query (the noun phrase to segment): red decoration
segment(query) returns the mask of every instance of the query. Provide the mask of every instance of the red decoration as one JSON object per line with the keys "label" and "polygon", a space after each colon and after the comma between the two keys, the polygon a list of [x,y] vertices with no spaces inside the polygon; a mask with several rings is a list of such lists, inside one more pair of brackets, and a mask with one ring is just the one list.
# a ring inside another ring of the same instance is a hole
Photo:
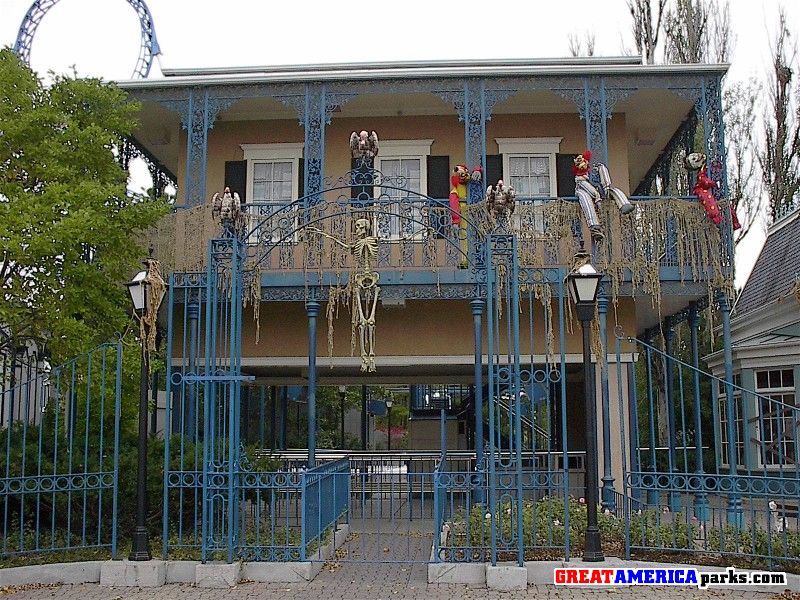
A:
{"label": "red decoration", "polygon": [[741,229],[741,225],[738,219],[735,208],[731,203],[730,208],[732,227],[734,231]]}
{"label": "red decoration", "polygon": [[592,153],[589,149],[580,154],[574,158],[573,164],[571,168],[574,176],[581,177],[587,177],[590,170],[590,162],[592,157]]}
{"label": "red decoration", "polygon": [[466,165],[460,164],[455,166],[451,178],[451,188],[449,196],[449,205],[452,217],[452,224],[459,225],[461,220],[460,215],[460,202],[465,202],[467,197],[467,185],[470,179],[469,172]]}
{"label": "red decoration", "polygon": [[722,222],[722,217],[716,200],[710,190],[717,188],[717,183],[708,177],[703,169],[698,172],[697,180],[693,189],[693,193],[697,196],[705,211],[707,216],[714,224],[718,225]]}

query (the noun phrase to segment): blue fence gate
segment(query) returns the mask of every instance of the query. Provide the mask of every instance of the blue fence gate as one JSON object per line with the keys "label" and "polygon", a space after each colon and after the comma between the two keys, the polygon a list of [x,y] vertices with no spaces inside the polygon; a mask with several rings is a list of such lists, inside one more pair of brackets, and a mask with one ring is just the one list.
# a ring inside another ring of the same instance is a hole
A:
{"label": "blue fence gate", "polygon": [[113,558],[117,552],[118,492],[122,343],[106,344],[53,369],[38,352],[33,342],[17,348],[11,348],[0,356],[2,389],[0,444],[0,507],[2,522],[2,543],[0,554],[5,557],[35,553],[52,553],[90,548],[108,549]]}
{"label": "blue fence gate", "polygon": [[486,237],[482,283],[486,309],[485,361],[487,365],[486,397],[480,410],[486,415],[487,433],[483,445],[477,448],[475,470],[464,470],[444,457],[437,467],[434,480],[436,493],[436,532],[433,556],[434,561],[457,562],[512,560],[521,562],[554,551],[570,556],[570,494],[581,495],[583,454],[569,451],[567,417],[566,311],[563,269],[520,269],[517,253],[517,237],[500,229]]}
{"label": "blue fence gate", "polygon": [[165,445],[163,539],[164,555],[174,548],[195,548],[200,550],[202,560],[219,559],[234,560],[240,540],[238,492],[240,472],[239,410],[242,375],[241,370],[241,326],[244,246],[230,223],[226,223],[223,238],[209,240],[206,273],[173,273],[170,278],[168,318],[167,381],[166,441]]}

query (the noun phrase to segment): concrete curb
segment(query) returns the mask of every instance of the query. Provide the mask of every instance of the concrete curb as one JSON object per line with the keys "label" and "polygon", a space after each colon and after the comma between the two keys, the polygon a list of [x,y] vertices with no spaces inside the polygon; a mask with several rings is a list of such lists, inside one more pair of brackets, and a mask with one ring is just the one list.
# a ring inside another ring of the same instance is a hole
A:
{"label": "concrete curb", "polygon": [[336,550],[347,540],[350,530],[349,524],[339,525],[330,542],[316,551],[305,562],[270,562],[202,563],[198,561],[163,561],[159,560],[135,562],[125,560],[58,563],[25,566],[0,569],[0,587],[10,587],[34,584],[71,584],[94,583],[116,587],[152,587],[175,583],[191,583],[198,587],[219,588],[233,587],[241,581],[288,583],[311,581],[322,570],[323,563],[335,557]]}
{"label": "concrete curb", "polygon": [[109,560],[102,563],[100,574],[100,584],[109,587],[159,587],[164,585],[166,580],[166,562],[162,560],[132,561],[126,560]]}
{"label": "concrete curb", "polygon": [[32,584],[67,584],[100,583],[101,567],[104,561],[83,561],[85,562],[57,563],[16,567],[0,569],[0,586],[18,586]]}

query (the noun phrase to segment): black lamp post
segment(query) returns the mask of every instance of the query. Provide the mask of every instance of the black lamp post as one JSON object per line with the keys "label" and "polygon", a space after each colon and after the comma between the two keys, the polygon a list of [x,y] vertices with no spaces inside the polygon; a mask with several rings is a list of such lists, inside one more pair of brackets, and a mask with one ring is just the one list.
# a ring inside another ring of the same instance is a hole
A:
{"label": "black lamp post", "polygon": [[[141,345],[141,368],[139,414],[137,487],[136,492],[136,520],[133,533],[132,550],[129,556],[130,561],[143,561],[152,559],[149,537],[146,525],[146,516],[147,498],[146,489],[147,467],[147,445],[148,423],[147,424],[149,370],[147,344],[146,339],[142,336]],[[140,271],[127,286],[136,314],[142,319],[147,309],[147,271]]]}
{"label": "black lamp post", "polygon": [[340,384],[339,388],[340,402],[340,447],[343,451],[345,448],[345,401],[347,389],[347,386],[341,385]]}
{"label": "black lamp post", "polygon": [[596,402],[591,364],[591,322],[594,317],[596,300],[600,281],[603,276],[590,264],[584,264],[570,273],[567,277],[569,291],[576,308],[577,316],[581,323],[583,335],[583,358],[586,422],[585,496],[587,507],[587,526],[585,538],[585,548],[583,558],[584,562],[597,562],[604,561],[597,518],[597,509],[599,497],[597,451],[598,453]]}
{"label": "black lamp post", "polygon": [[389,397],[385,402],[387,409],[387,450],[391,452],[391,411],[393,404],[393,400]]}

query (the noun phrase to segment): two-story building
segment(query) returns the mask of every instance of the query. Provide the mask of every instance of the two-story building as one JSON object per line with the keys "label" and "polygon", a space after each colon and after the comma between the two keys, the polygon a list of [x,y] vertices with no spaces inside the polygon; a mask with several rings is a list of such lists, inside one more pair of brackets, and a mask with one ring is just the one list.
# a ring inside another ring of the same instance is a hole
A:
{"label": "two-story building", "polygon": [[[582,337],[564,281],[579,257],[604,273],[592,346],[605,506],[650,485],[630,474],[658,470],[695,472],[694,461],[678,464],[676,455],[701,452],[685,433],[701,431],[700,391],[678,390],[670,376],[672,327],[686,319],[696,334],[698,311],[718,302],[724,320],[729,319],[732,249],[729,213],[715,226],[692,195],[683,156],[702,151],[722,204],[726,192],[721,96],[725,65],[643,65],[632,57],[539,60],[413,62],[169,70],[162,79],[123,82],[119,85],[143,106],[135,141],[159,171],[175,179],[178,189],[176,208],[154,235],[155,252],[170,280],[167,316],[169,374],[167,388],[170,431],[202,444],[205,435],[235,436],[243,420],[264,419],[264,410],[242,409],[254,386],[269,386],[273,413],[285,414],[287,385],[306,387],[309,449],[314,447],[316,386],[410,385],[410,447],[474,451],[472,470],[504,452],[532,453],[525,467],[562,474],[545,485],[581,495],[567,471],[582,471],[586,437]],[[600,235],[590,229],[576,197],[575,156],[591,150],[590,167],[606,164],[612,184],[631,199],[636,210],[623,215],[594,174]],[[227,237],[210,203],[226,186],[240,196],[243,215],[227,223]],[[485,189],[501,180],[517,192],[511,216],[491,211]],[[351,150],[351,133],[377,132],[377,155]],[[644,373],[642,340],[665,339],[664,355],[647,353],[647,392],[635,382]],[[451,203],[453,169],[462,164],[474,176]],[[196,454],[179,472],[201,469]]]}

